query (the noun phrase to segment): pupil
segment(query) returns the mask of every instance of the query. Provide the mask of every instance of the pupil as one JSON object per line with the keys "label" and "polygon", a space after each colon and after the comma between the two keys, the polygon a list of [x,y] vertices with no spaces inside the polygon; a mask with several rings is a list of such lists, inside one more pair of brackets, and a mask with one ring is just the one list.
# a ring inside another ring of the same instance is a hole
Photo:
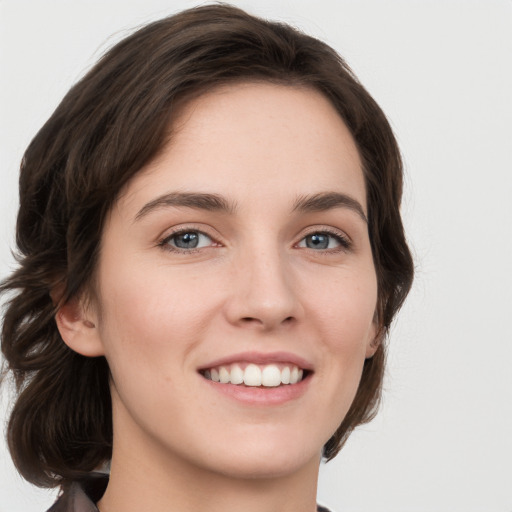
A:
{"label": "pupil", "polygon": [[313,235],[309,235],[306,239],[306,244],[308,248],[321,249],[325,249],[328,247],[329,239],[327,235],[321,234],[315,234]]}
{"label": "pupil", "polygon": [[190,232],[182,234],[176,236],[175,241],[176,246],[180,248],[193,248],[197,247],[199,238],[197,233]]}

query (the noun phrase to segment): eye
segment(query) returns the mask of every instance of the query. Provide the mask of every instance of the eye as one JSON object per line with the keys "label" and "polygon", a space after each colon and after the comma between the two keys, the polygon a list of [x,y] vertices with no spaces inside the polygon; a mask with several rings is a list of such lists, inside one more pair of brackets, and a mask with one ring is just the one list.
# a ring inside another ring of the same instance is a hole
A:
{"label": "eye", "polygon": [[322,250],[337,249],[341,247],[347,249],[350,247],[350,243],[348,239],[344,237],[340,234],[336,234],[327,232],[314,232],[306,236],[298,243],[298,247],[301,247],[316,250]]}
{"label": "eye", "polygon": [[196,230],[187,229],[173,233],[161,241],[159,245],[170,250],[186,251],[195,250],[214,245],[213,240],[203,232]]}

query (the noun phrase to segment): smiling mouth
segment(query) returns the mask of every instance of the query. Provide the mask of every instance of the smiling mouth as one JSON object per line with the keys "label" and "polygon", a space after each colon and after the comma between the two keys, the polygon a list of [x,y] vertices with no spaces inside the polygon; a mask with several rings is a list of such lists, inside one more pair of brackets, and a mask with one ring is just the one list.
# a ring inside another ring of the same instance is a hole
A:
{"label": "smiling mouth", "polygon": [[264,365],[250,364],[246,365],[234,363],[229,365],[224,365],[203,370],[199,372],[205,379],[222,384],[230,384],[249,387],[276,387],[284,385],[291,385],[299,383],[308,376],[310,372],[292,364],[270,364]]}

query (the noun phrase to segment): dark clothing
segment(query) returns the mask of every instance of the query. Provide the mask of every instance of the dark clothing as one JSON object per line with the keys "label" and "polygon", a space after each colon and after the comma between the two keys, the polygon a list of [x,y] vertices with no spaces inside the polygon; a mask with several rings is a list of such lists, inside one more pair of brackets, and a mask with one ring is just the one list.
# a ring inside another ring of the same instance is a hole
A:
{"label": "dark clothing", "polygon": [[56,502],[47,512],[99,512],[95,504],[101,499],[106,489],[108,482],[108,475],[100,473],[92,473],[88,479],[79,482],[75,482],[67,489],[63,493]]}
{"label": "dark clothing", "polygon": [[[99,512],[95,504],[101,499],[106,489],[108,482],[108,475],[100,473],[92,473],[89,479],[79,482],[74,482],[59,498],[56,502],[47,512]],[[330,512],[325,508],[318,505],[317,512]]]}

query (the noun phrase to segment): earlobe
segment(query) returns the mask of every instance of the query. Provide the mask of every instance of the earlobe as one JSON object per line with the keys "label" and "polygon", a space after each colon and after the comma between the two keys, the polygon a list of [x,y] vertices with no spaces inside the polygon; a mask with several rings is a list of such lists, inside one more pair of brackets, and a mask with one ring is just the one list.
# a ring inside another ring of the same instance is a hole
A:
{"label": "earlobe", "polygon": [[368,359],[374,356],[379,347],[383,341],[386,332],[384,328],[376,323],[374,323],[373,332],[367,345],[365,357]]}
{"label": "earlobe", "polygon": [[384,339],[386,334],[386,329],[381,321],[380,309],[378,303],[374,311],[372,322],[367,343],[366,350],[365,358],[368,359],[373,357],[377,351]]}
{"label": "earlobe", "polygon": [[59,307],[55,315],[55,319],[58,329],[63,340],[71,349],[80,354],[89,357],[96,357],[104,355],[103,345],[96,324],[95,315],[86,309],[78,298],[74,298]]}

